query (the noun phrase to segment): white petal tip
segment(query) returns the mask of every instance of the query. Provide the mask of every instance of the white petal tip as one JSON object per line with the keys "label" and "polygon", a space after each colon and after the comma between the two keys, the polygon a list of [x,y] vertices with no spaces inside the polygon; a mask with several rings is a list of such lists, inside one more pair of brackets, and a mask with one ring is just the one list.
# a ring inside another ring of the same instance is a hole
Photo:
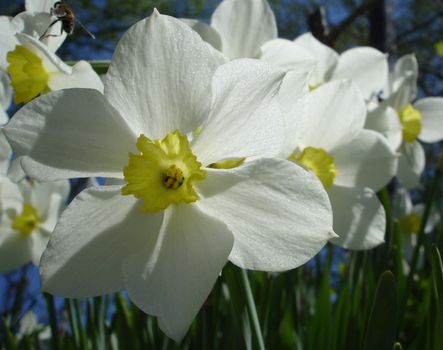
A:
{"label": "white petal tip", "polygon": [[329,239],[335,238],[339,238],[339,236],[340,235],[336,234],[333,230],[328,233],[329,235]]}

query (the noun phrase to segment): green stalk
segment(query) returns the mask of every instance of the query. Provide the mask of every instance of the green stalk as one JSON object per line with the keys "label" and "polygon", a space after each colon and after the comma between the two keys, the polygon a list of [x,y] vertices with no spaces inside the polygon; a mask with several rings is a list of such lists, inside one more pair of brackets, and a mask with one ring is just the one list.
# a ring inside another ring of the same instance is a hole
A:
{"label": "green stalk", "polygon": [[[93,61],[88,61],[91,65],[95,72],[100,75],[106,74],[108,70],[110,63],[110,61],[108,60],[91,60]],[[65,63],[71,66],[73,66],[78,62],[74,61],[65,61]]]}
{"label": "green stalk", "polygon": [[388,257],[392,247],[393,243],[392,226],[392,210],[391,206],[389,193],[387,189],[387,187],[384,187],[378,194],[379,199],[383,206],[385,210],[386,216],[386,231],[385,240],[387,244],[386,247]]}
{"label": "green stalk", "polygon": [[247,302],[248,309],[252,320],[259,347],[260,350],[265,350],[264,342],[258,317],[254,299],[253,297],[251,288],[247,274],[245,270],[241,268],[241,273],[242,281],[245,291]]}
{"label": "green stalk", "polygon": [[52,349],[56,350],[60,349],[60,345],[59,334],[57,324],[55,305],[54,301],[54,297],[50,294],[44,293],[45,301],[46,299],[48,313],[49,317],[51,332],[51,337]]}
{"label": "green stalk", "polygon": [[71,327],[74,345],[75,345],[75,348],[80,348],[80,341],[78,327],[76,320],[75,322],[74,304],[73,306],[74,301],[71,299],[65,299],[65,309],[67,310],[68,314],[69,323]]}
{"label": "green stalk", "polygon": [[74,309],[74,313],[77,324],[77,328],[79,333],[79,339],[81,346],[81,348],[85,350],[89,348],[88,345],[86,331],[82,321],[82,316],[81,305],[80,300],[76,299],[73,300]]}

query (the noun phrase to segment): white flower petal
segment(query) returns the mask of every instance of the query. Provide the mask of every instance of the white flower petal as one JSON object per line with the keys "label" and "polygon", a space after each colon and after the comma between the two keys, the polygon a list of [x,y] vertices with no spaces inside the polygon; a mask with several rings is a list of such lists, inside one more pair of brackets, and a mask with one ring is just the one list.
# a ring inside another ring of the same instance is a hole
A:
{"label": "white flower petal", "polygon": [[0,228],[2,232],[0,235],[0,273],[4,273],[9,272],[27,263],[31,260],[31,241],[29,237],[21,234],[21,233],[13,231],[10,227],[4,227],[4,226]]}
{"label": "white flower petal", "polygon": [[47,182],[43,183],[35,181],[32,184],[30,203],[35,207],[38,213],[41,224],[43,228],[50,232],[54,229],[55,225],[67,199],[70,191],[70,185],[68,180],[62,180],[60,181]]}
{"label": "white flower petal", "polygon": [[[363,97],[356,86],[349,80],[345,81],[336,81],[325,84],[319,87],[310,93],[307,98],[307,113],[304,122],[305,128],[300,141],[303,146],[319,147],[329,151],[341,143],[355,136],[364,126],[366,115],[366,108]],[[299,116],[293,116],[294,119]]]}
{"label": "white flower petal", "polygon": [[56,72],[50,75],[48,83],[48,87],[53,91],[62,89],[77,88],[86,88],[95,89],[103,93],[103,82],[88,62],[84,61],[78,61],[72,68],[72,72],[68,75],[60,72]]}
{"label": "white flower petal", "polygon": [[0,16],[0,68],[4,70],[8,67],[8,63],[6,59],[8,52],[13,50],[17,43],[17,39],[15,37],[15,33],[11,25],[12,18],[5,16]]}
{"label": "white flower petal", "polygon": [[317,63],[314,57],[302,47],[298,46],[291,41],[284,39],[275,39],[265,43],[261,48],[261,53],[258,59],[277,65],[283,69],[294,70],[298,72],[306,72],[315,70]]}
{"label": "white flower petal", "polygon": [[48,12],[48,14],[50,10],[53,6],[56,1],[57,0],[25,0],[25,5],[26,11],[33,12]]}
{"label": "white flower petal", "polygon": [[367,47],[359,47],[350,49],[342,53],[339,58],[338,63],[333,73],[332,78],[333,80],[340,79],[352,79],[353,82],[357,84],[365,99],[370,99],[372,95],[377,95],[384,87],[388,78],[388,66],[387,55],[373,48]]}
{"label": "white flower petal", "polygon": [[298,114],[299,112],[298,108],[295,108],[294,105],[297,105],[296,101],[305,96],[309,91],[307,78],[309,74],[305,72],[289,71],[285,76],[282,83],[278,93],[282,111],[285,114]]}
{"label": "white flower petal", "polygon": [[398,166],[397,177],[403,186],[409,189],[416,187],[420,185],[420,177],[425,167],[425,155],[423,147],[421,146],[419,142],[416,141],[412,143],[403,143],[399,149],[400,155]]}
{"label": "white flower petal", "polygon": [[397,112],[391,107],[385,103],[382,103],[373,110],[369,112],[366,119],[365,128],[376,131],[382,134],[387,140],[392,150],[397,150],[401,143],[403,138],[402,131],[402,126],[399,119]]}
{"label": "white flower petal", "polygon": [[232,59],[238,58],[257,57],[260,52],[260,47],[267,41],[277,38],[277,27],[275,18],[272,10],[266,0],[224,0],[219,5],[214,12],[211,19],[211,26],[216,29],[222,39],[222,50],[225,55]]}
{"label": "white flower petal", "polygon": [[397,188],[394,194],[392,201],[392,208],[393,216],[398,219],[410,214],[413,210],[413,205],[409,192],[404,188]]}
{"label": "white flower petal", "polygon": [[12,150],[7,140],[2,131],[0,131],[0,176],[2,176],[6,175],[10,164],[10,160],[12,155]]}
{"label": "white flower petal", "polygon": [[5,134],[9,140],[17,156],[26,156],[20,161],[26,173],[36,179],[50,181],[64,178],[97,176],[112,177],[122,177],[122,170],[128,159],[128,152],[135,149],[135,137],[116,110],[108,103],[104,96],[95,90],[87,89],[66,89],[44,95],[32,101],[19,110],[4,129]]}
{"label": "white flower petal", "polygon": [[306,121],[308,116],[307,105],[307,95],[308,89],[307,80],[308,74],[299,72],[290,71],[285,76],[278,95],[284,124],[285,142],[281,155],[283,158],[287,158],[301,141],[301,136],[305,131],[306,124],[303,122]]}
{"label": "white flower petal", "polygon": [[322,43],[317,39],[309,32],[296,38],[294,42],[297,46],[303,48],[313,56],[317,61],[317,68],[314,72],[311,79],[311,85],[321,84],[327,81],[331,78],[333,71],[337,64],[339,56],[334,50],[327,46]]}
{"label": "white flower petal", "polygon": [[413,101],[415,97],[416,89],[416,82],[415,78],[412,74],[408,74],[401,78],[398,82],[398,89],[391,94],[385,101],[385,103],[393,107],[397,112],[401,112],[401,110]]}
{"label": "white flower petal", "polygon": [[392,87],[393,91],[397,91],[401,84],[403,80],[406,76],[410,76],[413,83],[411,95],[411,99],[415,98],[416,94],[416,87],[418,75],[418,63],[415,54],[409,54],[401,57],[396,61],[393,72],[391,78],[392,82]]}
{"label": "white flower petal", "polygon": [[374,131],[368,130],[363,130],[355,136],[355,137],[335,148],[331,153],[337,170],[337,174],[334,180],[334,184],[345,187],[368,187],[374,191],[378,191],[383,187],[395,176],[397,169],[397,156],[382,135]]}
{"label": "white flower petal", "polygon": [[150,17],[137,23],[127,31],[117,46],[108,71],[105,82],[105,95],[126,120],[137,136],[141,133],[152,139],[161,139],[168,133],[177,129],[184,133],[192,132],[199,127],[207,116],[211,101],[210,86],[212,76],[220,61],[211,51],[209,45],[202,40],[199,35],[188,26],[180,21],[154,11]]}
{"label": "white flower petal", "polygon": [[216,280],[227,260],[233,244],[233,238],[231,233],[224,224],[217,219],[201,212],[195,205],[189,204],[169,208],[165,214],[165,219],[156,243],[154,253],[149,254],[142,252],[127,259],[124,264],[125,286],[132,301],[145,312],[158,316],[160,326],[167,335],[178,342],[183,338],[190,324],[209,294]]}
{"label": "white flower petal", "polygon": [[215,73],[212,86],[213,100],[211,114],[203,126],[200,133],[193,141],[192,148],[199,161],[205,165],[228,158],[258,156],[274,156],[281,150],[283,139],[283,123],[277,99],[277,93],[284,75],[284,72],[271,65],[257,60],[247,59],[240,59],[228,63],[220,67]]}
{"label": "white flower petal", "polygon": [[199,34],[204,41],[210,44],[214,48],[222,52],[222,40],[219,34],[214,28],[207,24],[198,20],[185,18],[181,18],[180,20],[188,25]]}
{"label": "white flower petal", "polygon": [[140,202],[132,196],[122,196],[120,190],[122,186],[106,186],[87,189],[77,196],[62,215],[58,224],[42,257],[40,267],[43,290],[53,294],[68,297],[89,297],[117,291],[124,290],[122,270],[123,259],[137,253],[153,240],[150,236],[156,237],[163,217],[162,213],[150,214],[141,211]]}
{"label": "white flower petal", "polygon": [[53,73],[62,73],[68,75],[72,73],[72,67],[68,66],[43,43],[37,39],[29,35],[21,33],[17,33],[16,37],[19,43],[26,48],[34,53],[42,59],[42,62],[45,69],[50,75]]}
{"label": "white flower petal", "polygon": [[80,61],[71,67],[66,64],[43,43],[37,39],[26,34],[18,33],[16,37],[20,44],[33,52],[42,59],[43,65],[49,76],[48,83],[48,87],[53,91],[61,89],[74,88],[91,88],[96,89],[101,92],[103,92],[103,84],[100,78],[94,71],[89,63],[85,61]]}
{"label": "white flower petal", "polygon": [[[428,220],[427,220],[424,232],[427,234],[431,233],[440,221],[441,220],[441,216],[439,212],[439,208],[435,207],[437,206],[432,206],[429,215]],[[414,206],[413,211],[419,214],[419,215],[422,219],[425,209],[425,205],[421,203]]]}
{"label": "white flower petal", "polygon": [[[0,204],[0,214],[9,216],[7,211],[12,210],[14,214],[20,213],[22,209],[23,202],[23,198],[22,193],[18,185],[12,182],[8,177],[0,176],[0,193],[1,197]],[[0,235],[1,238],[1,232]]]}
{"label": "white flower petal", "polygon": [[7,123],[7,122],[9,119],[8,115],[0,106],[0,125]]}
{"label": "white flower petal", "polygon": [[31,36],[38,40],[44,35],[45,37],[40,41],[48,47],[49,51],[54,52],[60,47],[68,35],[62,29],[62,25],[61,21],[57,22],[51,26],[49,25],[54,21],[54,17],[49,14],[49,11],[37,11],[35,12],[24,12],[20,13],[11,21],[11,25],[15,33],[23,33]]}
{"label": "white flower petal", "polygon": [[[12,99],[12,92],[13,94],[12,88],[10,84],[10,80],[8,75],[6,71],[5,71],[0,68],[0,112],[4,112],[5,111],[10,107]],[[0,121],[0,123],[5,123],[10,118],[8,118],[6,113],[4,113],[4,116],[6,116],[6,121],[3,115]]]}
{"label": "white flower petal", "polygon": [[332,243],[339,245],[347,249],[358,250],[364,250],[373,248],[383,243],[386,229],[386,217],[384,209],[374,192],[370,189],[348,188],[334,186],[328,190],[329,197],[333,208],[334,220],[334,231],[340,236],[335,238],[331,239]]}
{"label": "white flower petal", "polygon": [[420,111],[422,118],[421,122],[422,124],[422,129],[418,137],[421,141],[430,143],[437,142],[443,140],[443,98],[439,97],[429,97],[418,100],[413,106]]}
{"label": "white flower petal", "polygon": [[221,48],[222,45],[221,38],[217,31],[206,23],[197,20],[191,19],[183,19],[182,17],[181,21],[189,26],[200,35],[201,38],[206,42],[209,47],[209,50],[214,57],[214,62],[218,62],[218,65],[221,65],[229,61],[229,58],[222,53]]}
{"label": "white flower petal", "polygon": [[196,203],[202,210],[226,223],[234,235],[234,246],[229,258],[234,263],[243,268],[268,271],[280,271],[295,268],[306,262],[316,254],[333,234],[331,207],[326,193],[321,184],[312,174],[296,164],[285,160],[267,159],[260,159],[229,170],[216,170],[208,171],[206,180],[197,186],[202,199]]}
{"label": "white flower petal", "polygon": [[42,58],[43,65],[49,76],[48,83],[48,87],[53,91],[61,89],[74,88],[91,88],[103,92],[103,84],[100,78],[94,71],[89,63],[85,61],[79,61],[72,67],[68,66],[43,43],[35,38],[25,34],[17,34],[16,36],[21,45],[27,48]]}
{"label": "white flower petal", "polygon": [[42,254],[46,248],[47,244],[49,240],[51,231],[46,231],[45,229],[39,228],[35,230],[34,230],[30,236],[31,242],[31,260],[35,266],[39,266]]}
{"label": "white flower petal", "polygon": [[13,159],[10,163],[10,165],[7,171],[7,175],[12,181],[16,183],[22,180],[26,177],[26,175],[21,165],[21,162],[23,158],[23,155],[22,157],[18,157]]}

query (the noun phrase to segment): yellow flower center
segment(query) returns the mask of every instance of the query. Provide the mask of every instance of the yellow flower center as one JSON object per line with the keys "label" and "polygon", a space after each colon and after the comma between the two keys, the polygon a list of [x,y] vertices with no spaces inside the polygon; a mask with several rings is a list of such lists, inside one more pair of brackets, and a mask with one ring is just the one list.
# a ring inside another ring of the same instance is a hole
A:
{"label": "yellow flower center", "polygon": [[14,90],[14,103],[24,103],[28,102],[46,90],[48,79],[48,73],[44,68],[41,58],[31,51],[22,46],[16,46],[15,49],[7,54],[7,60],[9,64],[7,70],[11,77],[11,84]]}
{"label": "yellow flower center", "polygon": [[421,221],[420,215],[415,212],[413,212],[408,215],[405,216],[400,219],[399,220],[399,224],[402,231],[406,233],[413,233],[417,234],[419,232]]}
{"label": "yellow flower center", "polygon": [[202,126],[199,126],[198,128],[193,131],[193,137],[197,137],[201,132],[202,128]]}
{"label": "yellow flower center", "polygon": [[403,139],[407,142],[414,142],[420,133],[421,129],[421,122],[422,118],[421,113],[410,104],[408,104],[400,113],[400,121],[402,125],[403,131]]}
{"label": "yellow flower center", "polygon": [[334,163],[334,159],[322,148],[307,147],[303,150],[301,154],[292,153],[288,159],[302,165],[316,175],[322,183],[325,188],[332,186],[335,177],[337,173],[336,167]]}
{"label": "yellow flower center", "polygon": [[235,168],[239,166],[244,162],[246,158],[242,157],[243,158],[238,158],[228,159],[213,163],[209,165],[209,168],[218,169],[230,169]]}
{"label": "yellow flower center", "polygon": [[321,83],[312,84],[311,86],[311,83],[308,87],[310,92],[314,91],[315,90],[322,85],[324,84],[320,82]]}
{"label": "yellow flower center", "polygon": [[31,205],[27,203],[23,203],[23,209],[21,214],[15,217],[11,225],[12,229],[18,231],[24,235],[29,235],[33,232],[35,228],[37,228],[40,222],[36,209]]}
{"label": "yellow flower center", "polygon": [[182,202],[189,203],[197,201],[199,197],[193,186],[195,182],[203,180],[206,176],[206,172],[201,169],[201,164],[191,150],[187,137],[177,131],[168,134],[163,140],[151,140],[142,134],[138,139],[136,145],[140,154],[129,154],[129,163],[124,169],[124,177],[127,182],[126,186],[122,188],[122,195],[131,195],[144,200],[143,210],[150,212],[160,211],[166,208],[171,204],[178,204]]}

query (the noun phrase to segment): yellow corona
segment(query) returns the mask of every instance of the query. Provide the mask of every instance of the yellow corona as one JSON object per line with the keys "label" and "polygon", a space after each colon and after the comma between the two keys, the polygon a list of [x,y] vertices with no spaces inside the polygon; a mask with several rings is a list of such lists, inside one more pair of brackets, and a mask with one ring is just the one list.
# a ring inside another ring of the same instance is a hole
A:
{"label": "yellow corona", "polygon": [[406,233],[412,233],[417,234],[419,231],[421,223],[421,219],[418,213],[414,212],[410,213],[410,214],[403,217],[399,220],[399,224],[402,231]]}
{"label": "yellow corona", "polygon": [[408,104],[400,113],[400,121],[402,125],[403,131],[403,138],[405,142],[414,142],[421,131],[421,122],[422,118],[421,113],[410,104]]}
{"label": "yellow corona", "polygon": [[192,152],[187,137],[177,131],[168,134],[163,140],[151,140],[143,135],[139,137],[136,144],[139,154],[129,154],[129,162],[123,171],[127,185],[122,188],[122,195],[132,195],[143,200],[143,211],[154,212],[167,208],[170,204],[189,203],[197,201],[199,197],[194,188],[195,183],[203,180],[206,176],[206,172],[201,169],[201,164]]}
{"label": "yellow corona", "polygon": [[14,103],[24,103],[28,102],[42,93],[47,89],[48,74],[43,65],[41,58],[28,49],[22,46],[16,46],[16,48],[7,54],[7,60],[9,64],[7,70],[11,77],[11,84],[14,90]]}
{"label": "yellow corona", "polygon": [[36,209],[30,204],[26,203],[22,205],[24,206],[21,214],[16,216],[13,221],[11,225],[12,229],[17,231],[24,235],[29,235],[33,232],[35,228],[37,228],[40,222]]}
{"label": "yellow corona", "polygon": [[288,159],[302,165],[316,175],[322,183],[325,188],[331,187],[337,173],[336,167],[334,163],[334,159],[324,150],[322,148],[306,147],[298,156],[294,151]]}

